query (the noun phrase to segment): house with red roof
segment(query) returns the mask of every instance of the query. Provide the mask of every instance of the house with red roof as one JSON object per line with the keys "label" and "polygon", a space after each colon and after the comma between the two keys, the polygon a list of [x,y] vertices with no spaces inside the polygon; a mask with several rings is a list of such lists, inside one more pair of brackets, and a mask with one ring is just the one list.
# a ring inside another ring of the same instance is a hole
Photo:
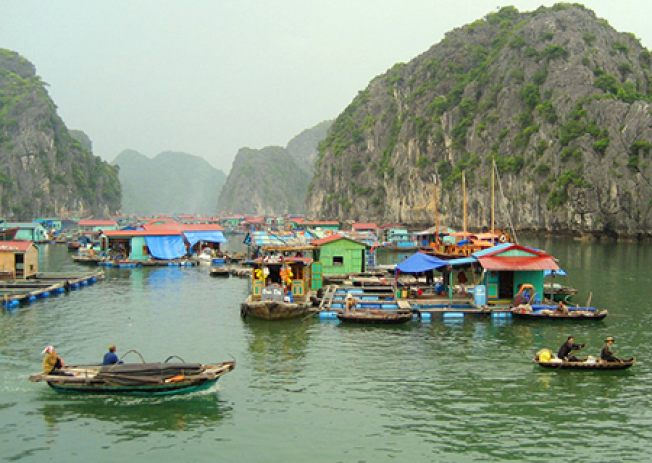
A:
{"label": "house with red roof", "polygon": [[78,226],[81,232],[94,232],[112,230],[116,230],[118,227],[117,221],[113,220],[86,219],[78,221]]}

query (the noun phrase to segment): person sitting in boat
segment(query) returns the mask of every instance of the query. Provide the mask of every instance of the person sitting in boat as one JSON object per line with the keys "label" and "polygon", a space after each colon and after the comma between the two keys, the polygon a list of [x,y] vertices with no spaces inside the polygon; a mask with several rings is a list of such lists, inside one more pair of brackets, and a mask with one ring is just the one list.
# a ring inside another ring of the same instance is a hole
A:
{"label": "person sitting in boat", "polygon": [[108,352],[104,355],[102,365],[122,364],[123,362],[119,360],[119,358],[116,353],[117,348],[115,344],[112,344],[108,346]]}
{"label": "person sitting in boat", "polygon": [[620,362],[621,360],[614,356],[613,345],[615,342],[615,338],[610,336],[605,339],[605,343],[601,351],[600,357],[602,361],[609,362]]}
{"label": "person sitting in boat", "polygon": [[345,312],[348,312],[354,309],[355,309],[357,301],[355,299],[352,294],[348,293],[345,300]]}
{"label": "person sitting in boat", "polygon": [[60,371],[65,365],[63,360],[58,354],[55,349],[52,345],[48,345],[43,349],[42,354],[44,355],[42,364],[43,366],[43,375],[61,375],[65,374]]}
{"label": "person sitting in boat", "polygon": [[558,358],[567,361],[575,362],[580,360],[573,355],[569,355],[572,351],[579,350],[585,347],[585,344],[574,344],[574,336],[569,336],[566,341],[559,349],[557,355]]}
{"label": "person sitting in boat", "polygon": [[559,301],[559,303],[556,309],[556,312],[563,315],[568,315],[569,313],[568,307],[564,303],[563,301]]}

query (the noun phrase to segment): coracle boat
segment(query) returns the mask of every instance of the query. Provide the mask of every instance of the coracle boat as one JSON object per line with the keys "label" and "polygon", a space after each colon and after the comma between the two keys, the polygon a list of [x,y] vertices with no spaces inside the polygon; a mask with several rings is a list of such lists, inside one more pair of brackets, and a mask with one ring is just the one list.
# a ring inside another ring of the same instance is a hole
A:
{"label": "coracle boat", "polygon": [[518,306],[511,309],[511,313],[514,318],[534,320],[542,319],[551,320],[573,320],[578,321],[589,320],[598,321],[603,319],[607,316],[608,312],[606,309],[602,310],[591,309],[593,310],[570,309],[566,312],[550,309],[534,310],[530,307]]}
{"label": "coracle boat", "polygon": [[[188,393],[206,389],[217,382],[219,378],[235,368],[235,361],[228,361],[211,364],[187,363],[175,356],[171,356],[164,363],[137,363],[117,364],[105,366],[99,365],[87,365],[67,366],[62,369],[60,375],[52,375],[36,374],[29,377],[29,381],[36,382],[44,381],[57,392],[76,393],[111,394],[156,396]],[[181,363],[167,363],[175,357],[182,361]]]}
{"label": "coracle boat", "polygon": [[635,358],[625,359],[615,362],[608,362],[590,356],[586,358],[579,358],[575,361],[568,361],[560,359],[552,355],[552,352],[548,349],[541,349],[535,356],[533,361],[543,368],[554,369],[590,370],[620,370],[629,368],[635,364]]}
{"label": "coracle boat", "polygon": [[412,320],[412,312],[408,311],[403,311],[395,312],[380,310],[354,310],[342,312],[337,314],[339,320],[344,323],[371,324],[401,324]]}

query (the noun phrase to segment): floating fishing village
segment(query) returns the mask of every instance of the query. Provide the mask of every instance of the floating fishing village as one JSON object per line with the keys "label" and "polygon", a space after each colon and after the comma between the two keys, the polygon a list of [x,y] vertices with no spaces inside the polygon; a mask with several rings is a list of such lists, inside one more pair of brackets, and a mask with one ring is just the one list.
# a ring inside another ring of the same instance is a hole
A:
{"label": "floating fishing village", "polygon": [[646,462],[652,451],[652,313],[648,302],[652,279],[652,31],[648,26],[652,5],[645,1],[568,3],[521,0],[514,6],[486,1],[258,2],[175,1],[47,2],[4,0],[0,24],[0,459],[15,462],[351,462]]}

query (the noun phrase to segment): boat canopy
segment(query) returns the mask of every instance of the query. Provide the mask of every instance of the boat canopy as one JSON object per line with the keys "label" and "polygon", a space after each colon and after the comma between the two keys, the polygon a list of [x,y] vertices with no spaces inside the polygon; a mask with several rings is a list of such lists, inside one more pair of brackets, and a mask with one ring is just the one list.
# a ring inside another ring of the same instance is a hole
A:
{"label": "boat canopy", "polygon": [[183,233],[190,246],[191,247],[200,241],[204,242],[219,243],[225,243],[226,239],[221,231],[214,230],[212,231],[184,231]]}
{"label": "boat canopy", "polygon": [[559,270],[546,270],[544,271],[544,275],[545,277],[552,276],[567,276],[567,272],[561,268],[557,269]]}
{"label": "boat canopy", "polygon": [[186,253],[185,245],[181,235],[171,235],[167,236],[146,236],[145,241],[150,253],[154,258],[168,260],[183,257]]}
{"label": "boat canopy", "polygon": [[418,273],[428,271],[449,265],[449,262],[421,252],[417,252],[396,266],[397,270],[403,273]]}

